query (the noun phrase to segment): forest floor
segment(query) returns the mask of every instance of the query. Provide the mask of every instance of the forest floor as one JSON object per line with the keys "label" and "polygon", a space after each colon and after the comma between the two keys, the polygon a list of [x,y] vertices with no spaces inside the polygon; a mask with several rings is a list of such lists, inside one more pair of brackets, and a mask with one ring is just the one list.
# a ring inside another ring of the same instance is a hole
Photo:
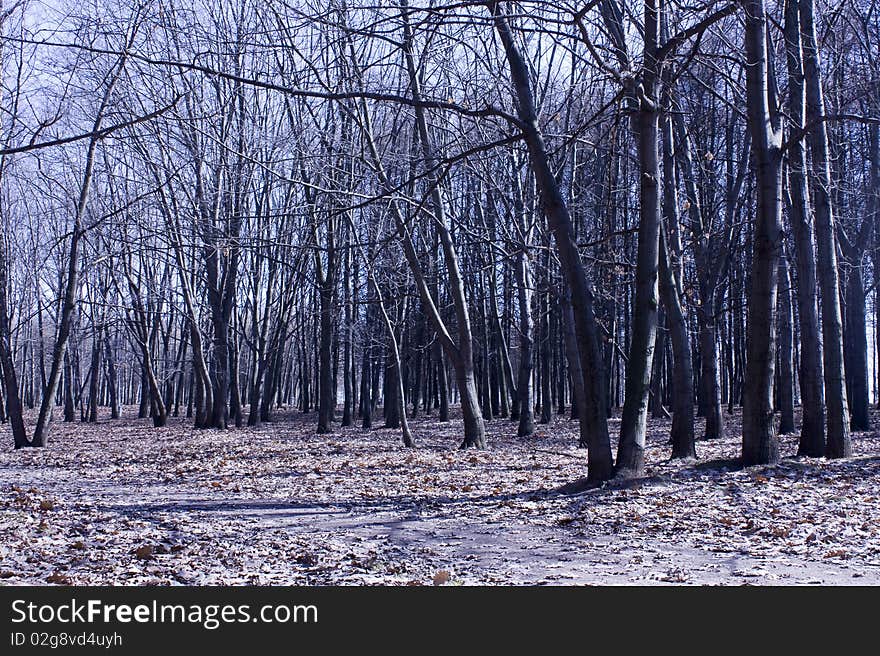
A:
{"label": "forest floor", "polygon": [[442,424],[424,415],[411,423],[420,448],[404,449],[395,430],[336,429],[332,435],[315,435],[315,415],[279,414],[275,422],[251,429],[195,432],[187,419],[170,419],[167,427],[157,430],[127,407],[123,419],[92,424],[54,424],[50,448],[0,451],[0,584],[309,584],[880,584],[880,436],[874,432],[853,434],[854,458],[841,461],[795,458],[797,437],[782,437],[783,461],[777,466],[739,469],[734,462],[740,447],[739,416],[727,417],[726,439],[697,443],[698,461],[669,462],[668,421],[650,420],[646,478],[565,497],[553,490],[586,474],[586,453],[576,448],[577,424],[562,417],[540,427],[534,439],[516,439],[514,423],[503,419],[488,423],[489,450],[459,451],[461,422]]}

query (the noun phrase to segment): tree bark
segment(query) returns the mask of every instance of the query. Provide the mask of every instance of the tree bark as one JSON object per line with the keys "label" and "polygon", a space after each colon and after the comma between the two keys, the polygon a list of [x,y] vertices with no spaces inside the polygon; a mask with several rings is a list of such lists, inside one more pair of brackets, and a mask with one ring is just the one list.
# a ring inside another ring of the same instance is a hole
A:
{"label": "tree bark", "polygon": [[[806,176],[807,166],[806,148],[803,139],[797,139],[788,149],[790,216],[794,245],[797,276],[797,300],[800,344],[799,381],[802,411],[802,422],[797,455],[817,457],[825,454],[825,393],[817,298],[816,263],[813,222]],[[805,123],[805,96],[799,13],[799,0],[787,0],[785,8],[785,33],[789,86],[789,115],[792,130],[801,131]]]}
{"label": "tree bark", "polygon": [[792,313],[791,286],[786,256],[782,255],[779,262],[778,274],[779,280],[778,313],[779,317],[778,326],[778,335],[779,345],[778,354],[779,364],[777,396],[780,415],[780,421],[778,432],[783,435],[793,433],[795,429],[794,414],[793,369],[793,336]]}
{"label": "tree bark", "polygon": [[757,179],[757,205],[753,228],[753,248],[747,324],[746,386],[743,395],[743,425],[742,454],[744,466],[776,463],[779,458],[778,440],[774,426],[773,388],[776,342],[776,305],[778,284],[777,269],[781,240],[781,137],[777,116],[772,114],[775,100],[767,43],[766,16],[763,0],[744,0],[745,17],[746,87],[748,120]]}
{"label": "tree bark", "polygon": [[518,49],[500,2],[490,1],[488,5],[493,17],[496,30],[503,45],[508,63],[522,132],[527,145],[544,212],[555,239],[562,270],[570,288],[578,344],[584,381],[584,405],[580,413],[580,436],[589,446],[588,481],[597,482],[610,479],[614,473],[607,422],[607,410],[604,369],[593,305],[593,296],[574,236],[569,210],[551,168],[545,143],[538,123],[529,70]]}
{"label": "tree bark", "polygon": [[804,72],[806,91],[806,124],[814,127],[806,134],[811,153],[813,189],[813,201],[815,210],[819,281],[822,297],[822,316],[825,395],[827,411],[827,435],[825,455],[830,458],[849,457],[852,453],[850,434],[850,418],[845,383],[846,379],[843,352],[842,316],[839,296],[840,290],[836,251],[835,221],[831,203],[831,178],[829,165],[827,128],[824,119],[825,111],[822,87],[820,58],[817,47],[813,0],[799,0]]}
{"label": "tree bark", "polygon": [[644,0],[644,59],[637,102],[638,110],[633,120],[639,162],[640,194],[638,239],[631,337],[625,376],[625,392],[616,465],[617,471],[625,475],[642,476],[644,472],[644,454],[648,398],[650,387],[652,361],[657,331],[659,242],[661,212],[660,195],[659,120],[659,100],[657,96],[657,51],[659,44],[659,12],[655,0]]}

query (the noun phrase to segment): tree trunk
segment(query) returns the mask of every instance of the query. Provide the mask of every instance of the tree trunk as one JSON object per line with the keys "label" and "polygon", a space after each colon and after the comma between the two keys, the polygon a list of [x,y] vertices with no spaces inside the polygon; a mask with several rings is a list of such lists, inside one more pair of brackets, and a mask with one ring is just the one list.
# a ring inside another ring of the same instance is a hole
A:
{"label": "tree trunk", "polygon": [[[333,317],[334,308],[332,283],[325,282],[320,288],[320,318],[319,359],[318,420],[317,433],[324,434],[332,432],[333,398],[332,343],[334,322]],[[330,276],[329,269],[324,275]]]}
{"label": "tree trunk", "polygon": [[[562,326],[564,334],[564,344],[570,375],[572,393],[571,414],[571,419],[579,419],[578,413],[584,401],[584,382],[577,342],[575,332],[573,312],[570,297],[569,287],[565,287],[560,298],[562,317]],[[580,448],[586,448],[587,444],[579,441]]]}
{"label": "tree trunk", "polygon": [[844,325],[845,367],[847,396],[851,403],[851,429],[857,431],[870,431],[867,350],[866,299],[863,282],[861,261],[853,263],[848,273],[845,292],[846,300],[845,306],[846,320]]}
{"label": "tree trunk", "polygon": [[[532,284],[531,269],[527,252],[527,243],[524,243],[516,254],[514,274],[516,280],[519,321],[519,361],[517,385],[517,412],[518,423],[517,436],[522,437],[531,436],[535,431],[535,425],[533,409],[534,395],[532,377],[534,324],[532,314]],[[514,199],[516,216],[525,242],[529,239],[522,189],[519,177],[519,171],[513,170],[515,188]]]}
{"label": "tree trunk", "polygon": [[[674,124],[672,117],[667,114],[662,118],[663,172],[663,222],[661,226],[659,264],[659,292],[665,311],[669,337],[673,351],[672,392],[673,419],[671,431],[672,458],[695,458],[694,391],[692,352],[686,316],[682,303],[683,295],[680,230],[679,226]],[[663,107],[670,107],[672,90],[665,81]],[[713,408],[720,413],[720,396],[716,403],[707,405],[707,423]]]}
{"label": "tree trunk", "polygon": [[117,373],[115,363],[115,357],[113,347],[110,338],[109,329],[106,325],[104,328],[104,346],[106,369],[106,373],[111,419],[118,419],[120,416],[120,412],[117,383]]}
{"label": "tree trunk", "polygon": [[557,245],[557,250],[563,272],[570,288],[579,351],[584,382],[584,406],[580,412],[581,439],[589,444],[588,481],[593,482],[608,480],[614,474],[607,422],[607,410],[604,369],[593,305],[593,297],[575,239],[569,211],[551,167],[545,143],[538,123],[529,70],[518,49],[500,2],[488,2],[496,29],[505,51],[522,131],[527,145],[543,209]]}
{"label": "tree trunk", "polygon": [[101,349],[100,342],[100,338],[103,327],[99,325],[94,328],[90,369],[88,408],[88,420],[91,424],[97,422],[98,414],[98,398],[100,386],[100,370],[101,366],[100,359]]}
{"label": "tree trunk", "polygon": [[748,305],[745,389],[743,395],[743,426],[742,453],[744,466],[775,463],[779,458],[778,440],[775,432],[773,402],[773,387],[776,341],[776,300],[778,284],[777,269],[781,240],[781,138],[777,116],[771,114],[776,105],[767,42],[766,18],[763,0],[745,0],[746,91],[749,127],[757,179],[757,204],[754,222],[752,264]]}
{"label": "tree trunk", "polygon": [[[806,176],[807,163],[806,148],[803,139],[799,139],[790,145],[787,159],[789,170],[790,215],[794,245],[797,280],[797,301],[800,345],[799,380],[802,411],[802,422],[797,455],[816,457],[824,456],[825,444],[825,393],[823,381],[822,347],[820,342],[817,297],[816,263],[813,225]],[[805,98],[798,0],[787,0],[785,8],[785,33],[789,86],[789,115],[793,130],[802,130],[805,123]]]}
{"label": "tree trunk", "polygon": [[658,147],[659,123],[659,101],[656,94],[657,76],[656,55],[659,37],[659,16],[655,0],[645,0],[644,58],[638,111],[633,121],[639,159],[640,203],[637,253],[631,339],[625,373],[625,392],[616,465],[617,471],[625,475],[640,476],[644,474],[644,455],[648,397],[650,388],[651,367],[657,331],[660,212],[660,163]]}
{"label": "tree trunk", "polygon": [[831,458],[847,457],[851,455],[850,424],[848,403],[846,393],[841,312],[839,296],[840,290],[836,251],[835,224],[830,197],[831,179],[829,164],[827,128],[824,119],[825,111],[821,77],[821,66],[817,47],[813,0],[799,0],[799,14],[802,34],[804,77],[806,88],[806,124],[813,126],[807,135],[812,160],[813,200],[815,209],[819,280],[822,297],[822,316],[825,393],[828,426],[825,455]]}
{"label": "tree trunk", "polygon": [[8,415],[13,436],[14,449],[32,446],[24,423],[23,412],[11,345],[11,329],[8,311],[8,280],[7,239],[0,236],[0,293],[0,366],[2,370],[6,396],[6,410]]}
{"label": "tree trunk", "polygon": [[778,272],[779,282],[778,311],[779,315],[778,330],[779,349],[778,350],[779,366],[777,395],[780,414],[779,434],[789,434],[795,431],[794,416],[793,370],[793,336],[791,287],[786,257],[783,254],[780,258]]}

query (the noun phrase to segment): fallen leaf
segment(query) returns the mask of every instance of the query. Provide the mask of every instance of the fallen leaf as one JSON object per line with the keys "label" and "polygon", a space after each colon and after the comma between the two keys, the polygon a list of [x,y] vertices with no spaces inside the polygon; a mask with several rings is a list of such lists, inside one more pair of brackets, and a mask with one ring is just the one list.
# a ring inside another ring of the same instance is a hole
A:
{"label": "fallen leaf", "polygon": [[152,545],[144,545],[135,549],[135,554],[136,558],[142,560],[146,560],[150,559],[153,555],[154,551]]}

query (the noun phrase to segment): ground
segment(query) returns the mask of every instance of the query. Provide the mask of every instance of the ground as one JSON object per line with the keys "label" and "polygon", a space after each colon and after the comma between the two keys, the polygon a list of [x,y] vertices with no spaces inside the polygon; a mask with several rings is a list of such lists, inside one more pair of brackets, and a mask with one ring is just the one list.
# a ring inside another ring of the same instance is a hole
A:
{"label": "ground", "polygon": [[739,469],[734,461],[740,444],[738,416],[728,417],[727,438],[697,444],[698,461],[669,461],[668,420],[650,420],[646,478],[569,496],[554,490],[586,474],[586,453],[577,448],[577,424],[562,417],[540,427],[534,439],[516,439],[514,422],[503,419],[488,423],[488,451],[460,450],[461,421],[442,424],[429,416],[412,421],[418,449],[404,449],[397,430],[335,427],[333,435],[314,435],[315,416],[287,412],[258,428],[195,432],[183,417],[158,430],[127,408],[122,419],[89,425],[54,423],[50,448],[12,451],[10,438],[0,460],[0,584],[281,584],[304,585],[335,584],[880,584],[880,437],[872,432],[853,434],[854,457],[846,460],[796,459],[797,437],[782,437],[783,462],[777,466]]}

